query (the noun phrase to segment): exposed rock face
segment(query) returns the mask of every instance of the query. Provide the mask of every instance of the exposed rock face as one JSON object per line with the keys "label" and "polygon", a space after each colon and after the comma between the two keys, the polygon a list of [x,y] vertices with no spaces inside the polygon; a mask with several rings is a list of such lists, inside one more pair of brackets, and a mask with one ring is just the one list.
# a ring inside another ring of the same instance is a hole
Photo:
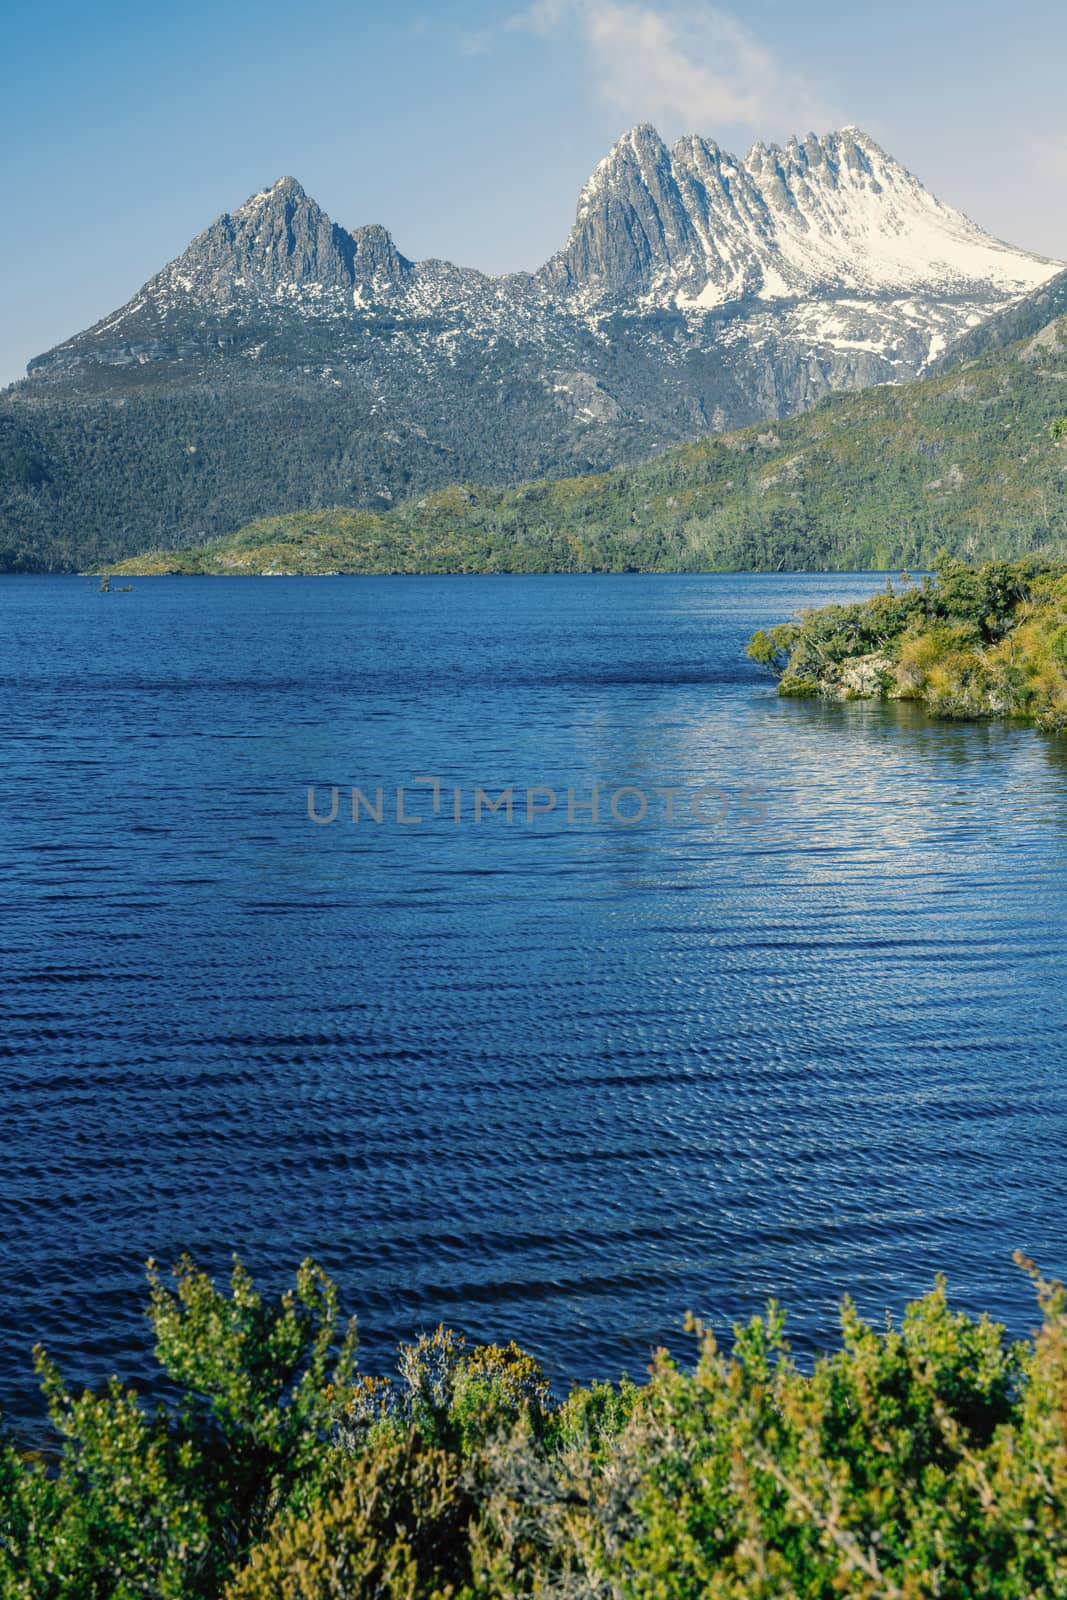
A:
{"label": "exposed rock face", "polygon": [[[509,481],[607,467],[693,436],[801,411],[829,392],[913,378],[970,328],[1054,277],[1058,265],[1003,245],[930,195],[914,177],[856,128],[779,147],[757,144],[743,160],[694,135],[668,146],[645,124],[620,138],[583,190],[565,247],[536,273],[493,277],[436,260],[407,261],[382,226],[343,229],[291,178],[280,179],[216,221],[118,311],[30,363],[30,380],[0,400],[12,414],[32,409],[39,448],[63,463],[48,481],[67,484],[71,545],[91,500],[100,542],[113,516],[124,538],[171,544],[238,526],[253,515],[320,503],[382,505],[405,493],[463,479]],[[284,499],[250,494],[249,441],[260,440],[267,411],[285,418]],[[181,502],[163,493],[143,518],[145,486],[177,467],[167,456],[179,398],[184,433],[210,441],[191,477],[181,456]],[[66,524],[68,510],[5,502],[0,492],[0,530]],[[97,505],[104,449],[119,510]],[[80,406],[112,408],[91,425],[108,444],[89,443]]]}
{"label": "exposed rock face", "polygon": [[557,406],[576,419],[589,421],[610,422],[617,419],[620,409],[617,403],[598,381],[589,372],[573,371],[550,374],[552,393]]}
{"label": "exposed rock face", "polygon": [[617,143],[605,161],[600,164],[580,196],[576,223],[565,250],[545,267],[543,276],[555,288],[565,290],[594,289],[622,296],[647,293],[663,270],[692,260],[701,245],[679,189],[668,150],[655,130],[645,123]]}
{"label": "exposed rock face", "polygon": [[977,327],[957,340],[936,363],[938,367],[957,366],[990,350],[1001,348],[1031,334],[1045,333],[1046,337],[1053,337],[1046,332],[1053,321],[1067,314],[1067,271],[1057,274],[1024,297],[986,319]]}
{"label": "exposed rock face", "polygon": [[179,258],[145,286],[143,297],[181,290],[194,299],[233,302],[248,293],[273,296],[291,289],[350,287],[354,281],[355,242],[351,234],[334,224],[294,178],[286,177],[251,198],[234,213],[220,216]]}
{"label": "exposed rock face", "polygon": [[864,698],[886,694],[896,695],[895,663],[883,652],[876,652],[863,656],[851,658],[842,664],[837,694],[841,698]]}
{"label": "exposed rock face", "polygon": [[406,273],[410,272],[413,264],[399,254],[389,233],[380,225],[368,225],[356,229],[353,234],[352,272],[356,283],[378,290],[401,283]]}
{"label": "exposed rock face", "polygon": [[561,289],[624,296],[652,294],[661,301],[706,308],[754,296],[770,301],[818,291],[838,296],[844,289],[868,294],[905,291],[1021,295],[1052,274],[1055,265],[999,243],[954,209],[941,203],[861,130],[852,129],[777,146],[755,145],[743,161],[723,151],[712,141],[688,135],[669,150],[652,127],[643,124],[619,141],[582,190],[575,226],[564,250],[544,269],[548,280]]}
{"label": "exposed rock face", "polygon": [[[818,292],[825,299],[847,291],[882,294],[892,291],[1018,297],[1050,277],[1056,265],[1003,245],[930,195],[919,182],[859,129],[793,141],[783,148],[757,144],[742,161],[707,139],[687,135],[669,150],[654,128],[644,123],[619,140],[583,189],[570,239],[537,276],[540,287],[557,296],[631,301],[651,298],[660,306],[705,310],[755,297],[769,303]],[[293,178],[287,176],[219,219],[135,298],[181,290],[197,301],[232,302],[246,296],[352,289],[358,283],[395,288],[412,268],[380,225],[348,231],[334,224]],[[515,296],[530,291],[531,279],[503,280]]]}
{"label": "exposed rock face", "polygon": [[[416,265],[400,255],[385,228],[375,225],[347,231],[331,221],[293,178],[282,178],[215,222],[115,315],[30,364],[34,374],[126,359],[132,343],[146,359],[171,359],[194,343],[205,312],[234,311],[245,325],[284,306],[299,338],[300,319],[336,315],[338,356],[342,360],[362,314],[424,322],[428,315],[448,318],[459,341],[472,339],[484,352],[503,339],[528,348],[549,372],[591,334],[642,362],[699,368],[704,356],[729,370],[747,405],[707,404],[706,377],[682,379],[693,415],[719,410],[731,422],[798,409],[829,390],[912,376],[969,327],[1053,277],[1058,265],[1004,245],[936,198],[866,135],[856,128],[777,146],[756,145],[742,161],[696,135],[680,139],[671,150],[646,123],[620,139],[583,188],[569,242],[536,274],[494,278],[432,260]],[[605,323],[622,311],[627,325]]]}

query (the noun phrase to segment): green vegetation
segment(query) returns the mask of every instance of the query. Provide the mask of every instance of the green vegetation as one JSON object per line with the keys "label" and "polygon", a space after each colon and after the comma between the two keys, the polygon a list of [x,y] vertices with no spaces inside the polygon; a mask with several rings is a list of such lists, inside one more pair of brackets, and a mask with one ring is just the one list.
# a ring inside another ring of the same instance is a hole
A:
{"label": "green vegetation", "polygon": [[[663,385],[657,368],[650,426],[641,400],[624,414],[589,425],[559,403],[541,353],[500,340],[490,350],[478,339],[460,341],[451,360],[426,369],[408,334],[421,341],[448,334],[449,321],[402,325],[384,312],[343,327],[332,318],[246,324],[236,313],[192,330],[185,354],[180,329],[145,328],[142,347],[121,364],[88,361],[65,374],[34,378],[0,394],[0,571],[58,571],[99,567],[156,546],[199,546],[267,515],[329,507],[380,510],[461,479],[495,483],[597,470],[650,453],[652,441],[689,439],[702,425],[698,408],[679,404],[676,415],[663,415]],[[623,398],[642,385],[622,340],[607,350],[590,334],[570,358],[581,366],[588,354]],[[730,413],[748,421],[760,408],[734,396]],[[143,355],[158,343],[171,350],[166,360]]]}
{"label": "green vegetation", "polygon": [[471,1347],[445,1329],[402,1348],[395,1378],[357,1373],[354,1329],[340,1325],[333,1285],[309,1262],[280,1303],[265,1302],[238,1263],[226,1293],[185,1260],[169,1289],[151,1268],[150,1314],[171,1400],[151,1411],[115,1381],[103,1394],[72,1396],[42,1352],[37,1360],[60,1444],[51,1464],[0,1442],[0,1595],[5,1600],[498,1600],[523,1595],[680,1600],[847,1596],[873,1600],[1016,1600],[1067,1595],[1067,1295],[1020,1258],[1036,1284],[1042,1325],[1029,1340],[1012,1344],[998,1324],[951,1310],[943,1283],[879,1333],[843,1304],[841,1347],[804,1373],[792,1362],[778,1308],[736,1330],[730,1355],[697,1323],[698,1362],[688,1371],[659,1353],[645,1383],[594,1384],[555,1401],[536,1362],[516,1347]]}
{"label": "green vegetation", "polygon": [[963,718],[1001,716],[1025,719],[1046,730],[1067,730],[1067,563],[1033,557],[969,568],[941,553],[936,581],[928,577],[916,586],[904,572],[898,591],[888,579],[885,592],[859,604],[830,606],[803,613],[798,620],[756,632],[746,653],[778,672],[780,695],[837,699],[882,698],[921,701],[939,716]]}
{"label": "green vegetation", "polygon": [[[1067,317],[1059,317],[1037,334],[910,385],[888,386],[826,400],[807,414],[674,448],[637,466],[503,489],[459,485],[406,500],[387,511],[321,510],[260,519],[235,534],[187,549],[153,552],[114,568],[124,573],[311,573],[776,570],[862,570],[929,566],[943,546],[961,560],[1004,559],[1035,551],[1067,553],[1067,432],[1062,425],[1067,377]],[[33,473],[36,457],[23,446],[20,471]]]}

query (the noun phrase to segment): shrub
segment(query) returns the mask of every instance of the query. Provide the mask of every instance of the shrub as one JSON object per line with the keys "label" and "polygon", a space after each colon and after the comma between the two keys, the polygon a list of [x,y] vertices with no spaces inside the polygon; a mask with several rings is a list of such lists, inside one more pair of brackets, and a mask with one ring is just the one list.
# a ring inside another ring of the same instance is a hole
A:
{"label": "shrub", "polygon": [[1067,1595],[1067,1298],[1032,1269],[1043,1323],[1031,1340],[1012,1344],[999,1324],[952,1310],[943,1283],[879,1332],[844,1302],[840,1348],[803,1371],[792,1359],[778,1307],[736,1329],[728,1353],[697,1323],[699,1358],[691,1371],[659,1352],[645,1384],[592,1384],[555,1403],[537,1364],[515,1346],[472,1346],[443,1328],[403,1347],[392,1379],[354,1376],[352,1332],[340,1327],[332,1285],[306,1263],[291,1294],[268,1306],[237,1264],[226,1295],[186,1261],[171,1292],[153,1274],[150,1313],[178,1400],[151,1413],[119,1385],[73,1399],[43,1357],[40,1365],[61,1444],[55,1471],[0,1441],[0,1598],[7,1600],[505,1600],[524,1595],[576,1600],[834,1600],[1026,1600]]}
{"label": "shrub", "polygon": [[768,631],[758,630],[751,638],[746,648],[746,654],[753,660],[762,665],[768,665],[779,671],[783,671],[800,633],[799,624],[779,624]]}
{"label": "shrub", "polygon": [[173,1403],[150,1412],[114,1379],[102,1393],[69,1394],[56,1368],[38,1347],[37,1365],[59,1447],[58,1469],[48,1475],[40,1462],[28,1461],[5,1499],[0,1536],[0,1596],[32,1594],[35,1600],[133,1600],[146,1594],[176,1600],[218,1593],[226,1577],[282,1509],[309,1505],[335,1477],[343,1453],[328,1437],[335,1387],[349,1383],[355,1354],[355,1328],[339,1329],[336,1290],[324,1273],[308,1261],[298,1270],[295,1288],[272,1305],[263,1301],[240,1262],[235,1261],[227,1296],[206,1275],[184,1258],[175,1269],[175,1290],[167,1289],[151,1262],[149,1314],[155,1332],[157,1357],[179,1395]]}
{"label": "shrub", "polygon": [[936,581],[894,593],[891,586],[860,605],[826,607],[805,613],[798,622],[758,632],[747,647],[750,655],[773,666],[780,676],[780,693],[796,697],[852,698],[877,694],[925,701],[937,715],[961,717],[1018,716],[1048,728],[1067,725],[1067,567],[1031,556],[1013,563],[993,562],[971,569],[944,556]]}
{"label": "shrub", "polygon": [[473,1503],[463,1481],[460,1460],[449,1453],[425,1445],[414,1428],[403,1440],[378,1439],[354,1461],[338,1493],[315,1506],[307,1517],[278,1525],[272,1536],[255,1550],[248,1565],[227,1589],[227,1600],[349,1600],[370,1595],[385,1600],[412,1600],[454,1593],[454,1578],[470,1575],[464,1556]]}

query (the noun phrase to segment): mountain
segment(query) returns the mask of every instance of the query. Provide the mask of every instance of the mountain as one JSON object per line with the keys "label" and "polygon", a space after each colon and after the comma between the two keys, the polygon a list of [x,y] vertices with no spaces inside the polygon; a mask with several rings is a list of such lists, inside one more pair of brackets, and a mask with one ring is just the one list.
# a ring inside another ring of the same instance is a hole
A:
{"label": "mountain", "polygon": [[883,297],[891,293],[975,296],[984,303],[991,285],[1019,295],[1050,274],[1050,264],[993,240],[966,217],[935,199],[916,179],[857,127],[776,147],[756,144],[742,163],[707,140],[688,135],[670,150],[647,123],[627,134],[598,167],[581,194],[576,222],[567,246],[544,270],[550,280],[575,291],[649,295],[657,304],[706,309],[751,297],[767,301],[818,295]]}
{"label": "mountain", "polygon": [[936,370],[948,370],[988,351],[997,350],[1047,328],[1067,311],[1067,272],[1061,272],[1024,297],[991,316],[952,343],[933,365]]}
{"label": "mountain", "polygon": [[1037,552],[1067,553],[1067,430],[1053,427],[1067,412],[1067,307],[1058,314],[1012,344],[957,358],[952,366],[914,382],[829,397],[804,414],[675,447],[636,467],[503,489],[458,485],[399,504],[386,514],[351,509],[311,510],[256,521],[237,533],[199,548],[148,553],[123,564],[125,573],[250,573],[695,570],[931,568],[942,546],[967,561]]}
{"label": "mountain", "polygon": [[668,146],[645,124],[622,137],[585,185],[566,246],[536,273],[494,277],[439,261],[409,261],[380,225],[347,230],[334,223],[293,178],[283,178],[215,222],[117,312],[30,363],[27,380],[0,395],[0,565],[16,568],[77,566],[165,543],[199,544],[270,512],[337,505],[386,509],[399,498],[465,478],[499,485],[529,477],[592,473],[707,433],[798,412],[833,391],[913,378],[962,335],[1055,276],[1057,264],[1000,243],[937,199],[858,128],[750,151],[743,161],[694,136]]}

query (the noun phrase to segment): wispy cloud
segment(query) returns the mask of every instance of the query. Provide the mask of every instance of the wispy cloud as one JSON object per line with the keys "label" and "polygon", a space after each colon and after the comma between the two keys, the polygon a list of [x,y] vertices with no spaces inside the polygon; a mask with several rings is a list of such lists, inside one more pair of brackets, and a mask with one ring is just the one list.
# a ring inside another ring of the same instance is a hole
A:
{"label": "wispy cloud", "polygon": [[493,34],[491,28],[476,30],[460,30],[458,34],[458,43],[461,54],[468,58],[472,58],[487,55],[491,52],[493,44]]}
{"label": "wispy cloud", "polygon": [[650,5],[628,0],[537,0],[511,18],[511,26],[548,36],[563,30],[577,30],[583,40],[597,97],[635,120],[655,120],[709,134],[726,125],[760,132],[798,130],[827,123],[832,118],[819,95],[801,74],[784,64],[735,16],[701,0],[694,3]]}

